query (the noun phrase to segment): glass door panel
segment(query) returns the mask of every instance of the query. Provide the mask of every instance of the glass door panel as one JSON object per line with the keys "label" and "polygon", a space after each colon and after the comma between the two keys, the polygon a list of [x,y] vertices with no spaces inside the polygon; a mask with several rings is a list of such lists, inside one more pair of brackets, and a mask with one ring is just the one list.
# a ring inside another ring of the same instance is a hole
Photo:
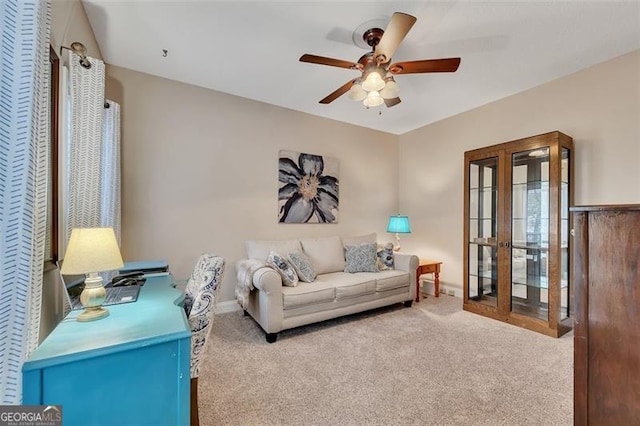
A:
{"label": "glass door panel", "polygon": [[548,269],[549,230],[549,148],[545,147],[536,149],[513,153],[511,160],[512,167],[511,210],[511,311],[548,321],[548,287],[549,282]]}
{"label": "glass door panel", "polygon": [[469,235],[467,243],[469,268],[468,285],[468,298],[497,308],[498,284],[497,261],[497,224],[498,204],[497,177],[498,157],[489,158],[471,162],[469,166]]}
{"label": "glass door panel", "polygon": [[561,172],[560,193],[560,220],[561,224],[560,229],[560,311],[559,320],[561,321],[569,317],[569,291],[570,287],[569,276],[569,216],[569,180],[570,172],[569,167],[570,161],[570,150],[562,146],[560,153]]}

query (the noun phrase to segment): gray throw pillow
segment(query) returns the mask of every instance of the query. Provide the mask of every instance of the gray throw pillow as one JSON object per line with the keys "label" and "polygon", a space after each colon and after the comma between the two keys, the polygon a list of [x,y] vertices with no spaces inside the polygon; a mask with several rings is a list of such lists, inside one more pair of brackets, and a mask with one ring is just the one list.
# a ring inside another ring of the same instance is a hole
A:
{"label": "gray throw pillow", "polygon": [[298,285],[299,279],[294,269],[291,265],[286,259],[275,252],[271,251],[266,259],[266,263],[277,271],[278,271],[282,278],[283,285],[294,287]]}
{"label": "gray throw pillow", "polygon": [[301,251],[296,250],[289,253],[288,257],[291,264],[295,270],[298,276],[300,281],[307,282],[312,282],[316,280],[317,275],[314,267],[311,261],[307,255]]}
{"label": "gray throw pillow", "polygon": [[346,263],[345,272],[351,273],[362,272],[378,272],[377,261],[377,243],[370,243],[372,244],[348,245],[345,248]]}

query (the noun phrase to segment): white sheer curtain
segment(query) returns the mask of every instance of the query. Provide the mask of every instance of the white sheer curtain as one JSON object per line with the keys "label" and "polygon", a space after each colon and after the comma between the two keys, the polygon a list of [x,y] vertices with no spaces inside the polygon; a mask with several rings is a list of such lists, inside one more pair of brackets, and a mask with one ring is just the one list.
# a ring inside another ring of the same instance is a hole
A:
{"label": "white sheer curtain", "polygon": [[63,216],[64,220],[65,247],[72,229],[76,227],[113,227],[119,239],[120,232],[120,131],[119,104],[110,101],[105,102],[104,93],[105,71],[104,63],[99,59],[88,57],[92,67],[88,69],[79,64],[80,57],[74,53],[69,52],[68,104],[69,108],[68,143],[64,164],[66,185]]}
{"label": "white sheer curtain", "polygon": [[102,160],[104,164],[104,182],[111,183],[110,185],[102,185],[102,195],[101,226],[114,228],[118,242],[121,243],[121,180],[120,176],[121,172],[120,159],[120,105],[114,101],[108,100],[104,102],[103,117],[102,148]]}
{"label": "white sheer curtain", "polygon": [[49,131],[49,83],[50,75],[49,56],[50,2],[39,0],[1,0],[0,5],[0,237],[0,404],[20,404],[22,399],[22,381],[21,368],[25,359],[38,344],[42,288],[42,271],[44,259],[46,226]]}

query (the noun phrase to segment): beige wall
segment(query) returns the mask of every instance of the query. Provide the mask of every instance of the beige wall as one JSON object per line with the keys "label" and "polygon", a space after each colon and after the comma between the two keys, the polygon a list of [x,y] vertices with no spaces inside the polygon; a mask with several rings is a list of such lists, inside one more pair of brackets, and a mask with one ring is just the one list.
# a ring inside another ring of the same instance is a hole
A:
{"label": "beige wall", "polygon": [[[123,252],[126,259],[167,258],[177,278],[186,278],[197,255],[205,250],[219,253],[230,261],[221,299],[233,300],[233,263],[244,254],[244,240],[254,238],[288,238],[302,235],[355,234],[376,231],[382,242],[391,239],[385,232],[386,216],[398,212],[410,215],[414,233],[402,237],[403,250],[444,261],[442,280],[445,285],[462,288],[462,161],[465,150],[559,129],[575,138],[576,147],[576,204],[640,202],[640,52],[635,52],[567,77],[397,137],[111,66],[107,66],[107,96],[122,104],[123,198]],[[337,157],[341,163],[341,216],[339,225],[282,225],[276,224],[277,150],[292,149]],[[102,57],[80,0],[58,1],[52,3],[52,44],[59,53],[59,47],[78,40],[85,44],[90,56]]]}
{"label": "beige wall", "polygon": [[[224,256],[228,263],[220,300],[234,299],[235,262],[245,256],[244,242],[249,239],[285,239],[305,236],[350,235],[377,232],[382,242],[390,238],[385,232],[388,215],[397,213],[398,145],[396,136],[341,123],[113,66],[108,66],[107,96],[122,104],[122,251],[126,260],[166,258],[176,278],[187,278],[198,255],[203,252],[212,252]],[[278,153],[280,148],[334,157],[340,161],[340,215],[338,224],[285,225],[277,223]]]}
{"label": "beige wall", "polygon": [[101,54],[92,29],[90,25],[83,6],[80,0],[53,0],[51,6],[51,44],[58,55],[60,56],[60,46],[69,47],[72,42],[80,42],[84,44],[87,49],[87,55],[96,58],[103,59]]}
{"label": "beige wall", "polygon": [[575,204],[601,204],[640,203],[640,50],[577,73],[400,136],[400,165],[399,192],[401,212],[410,216],[414,232],[403,239],[403,249],[424,257],[441,259],[444,263],[441,278],[445,285],[462,289],[463,251],[463,155],[466,150],[557,130],[572,136],[575,144]]}

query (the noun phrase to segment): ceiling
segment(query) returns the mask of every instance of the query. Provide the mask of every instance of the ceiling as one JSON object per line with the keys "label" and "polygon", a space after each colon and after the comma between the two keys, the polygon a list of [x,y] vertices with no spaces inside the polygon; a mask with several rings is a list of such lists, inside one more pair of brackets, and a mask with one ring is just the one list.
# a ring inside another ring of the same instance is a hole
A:
{"label": "ceiling", "polygon": [[[522,91],[640,48],[640,1],[619,2],[578,0],[545,2],[539,1],[352,1],[220,1],[82,0],[105,62],[114,65],[175,80],[266,103],[394,134],[400,134]],[[456,73],[413,74],[396,76],[402,102],[392,108],[380,107],[368,109],[344,95],[326,106],[317,102],[360,73],[353,70],[299,62],[299,56],[307,53],[355,62],[367,51],[353,43],[353,32],[368,20],[388,20],[396,10],[413,15],[418,20],[394,54],[392,62],[435,58],[462,57],[460,67]]]}

